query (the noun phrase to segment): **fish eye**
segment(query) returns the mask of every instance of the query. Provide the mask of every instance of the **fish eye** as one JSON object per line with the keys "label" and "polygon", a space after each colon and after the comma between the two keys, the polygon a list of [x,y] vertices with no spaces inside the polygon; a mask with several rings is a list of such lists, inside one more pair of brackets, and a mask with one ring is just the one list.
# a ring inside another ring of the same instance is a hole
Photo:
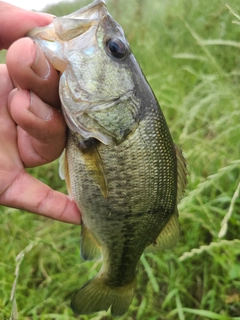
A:
{"label": "fish eye", "polygon": [[114,57],[118,59],[122,59],[126,56],[127,52],[127,47],[125,43],[120,39],[116,38],[115,38],[108,40],[107,43],[106,42],[108,52]]}

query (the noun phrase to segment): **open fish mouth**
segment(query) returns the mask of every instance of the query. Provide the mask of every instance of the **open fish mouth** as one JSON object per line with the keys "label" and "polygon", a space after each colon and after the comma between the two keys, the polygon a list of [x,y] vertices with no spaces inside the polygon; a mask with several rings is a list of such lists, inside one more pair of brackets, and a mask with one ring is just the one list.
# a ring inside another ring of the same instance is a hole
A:
{"label": "open fish mouth", "polygon": [[68,15],[61,17],[56,17],[52,23],[45,27],[36,28],[28,33],[27,35],[33,39],[36,37],[39,39],[50,41],[57,41],[55,40],[67,41],[72,39],[83,34],[93,26],[98,24],[101,19],[106,15],[107,11],[106,5],[104,0],[97,0],[85,7],[80,9],[77,11]]}
{"label": "open fish mouth", "polygon": [[88,47],[91,44],[89,53],[93,53],[97,44],[94,35],[95,33],[90,31],[94,28],[97,29],[99,24],[108,14],[107,8],[104,0],[95,0],[94,2],[85,7],[80,9],[73,13],[62,17],[56,17],[51,24],[44,27],[35,28],[26,35],[31,38],[42,47],[46,56],[50,61],[54,68],[62,72],[65,70],[66,66],[63,62],[63,59],[58,59],[64,53],[64,42],[69,41],[68,50],[71,50],[71,46],[76,47],[75,38],[82,37],[81,41],[78,41],[80,51],[84,46]]}

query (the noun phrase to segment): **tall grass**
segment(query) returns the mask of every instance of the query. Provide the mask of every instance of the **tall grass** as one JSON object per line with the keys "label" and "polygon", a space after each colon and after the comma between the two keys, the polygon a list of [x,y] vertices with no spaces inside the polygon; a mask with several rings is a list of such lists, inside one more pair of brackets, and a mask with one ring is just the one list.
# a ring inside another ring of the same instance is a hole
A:
{"label": "tall grass", "polygon": [[[181,232],[179,243],[173,250],[167,250],[158,254],[148,253],[143,256],[139,265],[138,280],[136,294],[128,313],[119,319],[155,320],[166,319],[195,320],[216,319],[221,320],[240,319],[240,178],[240,84],[240,20],[236,13],[240,13],[240,2],[236,0],[228,0],[228,8],[223,0],[181,0],[108,0],[109,11],[123,27],[139,62],[161,105],[175,141],[183,150],[188,161],[189,177],[188,190],[179,207]],[[21,211],[1,207],[0,236],[1,240],[0,259],[0,319],[9,319],[13,309],[20,319],[29,320],[69,320],[76,319],[69,307],[70,295],[96,273],[98,263],[83,262],[79,256],[79,227],[56,222]],[[31,169],[31,173],[56,189],[66,192],[65,187],[58,177],[57,162],[40,168]],[[77,3],[48,8],[48,11],[60,15],[70,13],[88,2],[79,0]],[[77,319],[88,320],[112,319],[108,313],[101,312],[92,316],[81,316]],[[10,302],[12,286],[14,293]]]}

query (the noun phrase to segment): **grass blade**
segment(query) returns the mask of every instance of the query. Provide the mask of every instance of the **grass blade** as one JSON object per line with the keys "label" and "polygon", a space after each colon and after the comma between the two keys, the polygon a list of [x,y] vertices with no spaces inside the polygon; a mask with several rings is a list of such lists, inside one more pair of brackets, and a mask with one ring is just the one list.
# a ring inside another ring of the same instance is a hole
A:
{"label": "grass blade", "polygon": [[235,202],[236,202],[239,197],[240,189],[240,181],[235,192],[232,198],[229,209],[226,215],[222,221],[221,226],[220,232],[219,232],[218,236],[219,238],[223,238],[226,235],[228,227],[228,222],[232,215],[232,214],[234,207]]}
{"label": "grass blade", "polygon": [[141,261],[149,278],[150,281],[155,292],[158,293],[160,290],[159,285],[156,279],[156,277],[155,277],[151,267],[150,266],[144,255],[144,253],[141,257]]}

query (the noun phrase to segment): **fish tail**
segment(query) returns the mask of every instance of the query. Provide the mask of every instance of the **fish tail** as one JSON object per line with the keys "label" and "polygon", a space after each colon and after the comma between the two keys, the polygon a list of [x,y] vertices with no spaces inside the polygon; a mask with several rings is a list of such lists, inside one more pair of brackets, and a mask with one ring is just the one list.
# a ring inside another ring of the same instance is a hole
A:
{"label": "fish tail", "polygon": [[101,277],[97,275],[97,276],[89,281],[76,293],[72,299],[71,303],[71,307],[74,313],[79,314],[88,314],[96,312],[103,310],[107,310],[111,307],[111,312],[113,316],[120,316],[127,312],[128,308],[131,303],[134,294],[135,284],[135,279],[130,283],[126,285],[119,287],[113,287],[106,284],[106,280]]}

